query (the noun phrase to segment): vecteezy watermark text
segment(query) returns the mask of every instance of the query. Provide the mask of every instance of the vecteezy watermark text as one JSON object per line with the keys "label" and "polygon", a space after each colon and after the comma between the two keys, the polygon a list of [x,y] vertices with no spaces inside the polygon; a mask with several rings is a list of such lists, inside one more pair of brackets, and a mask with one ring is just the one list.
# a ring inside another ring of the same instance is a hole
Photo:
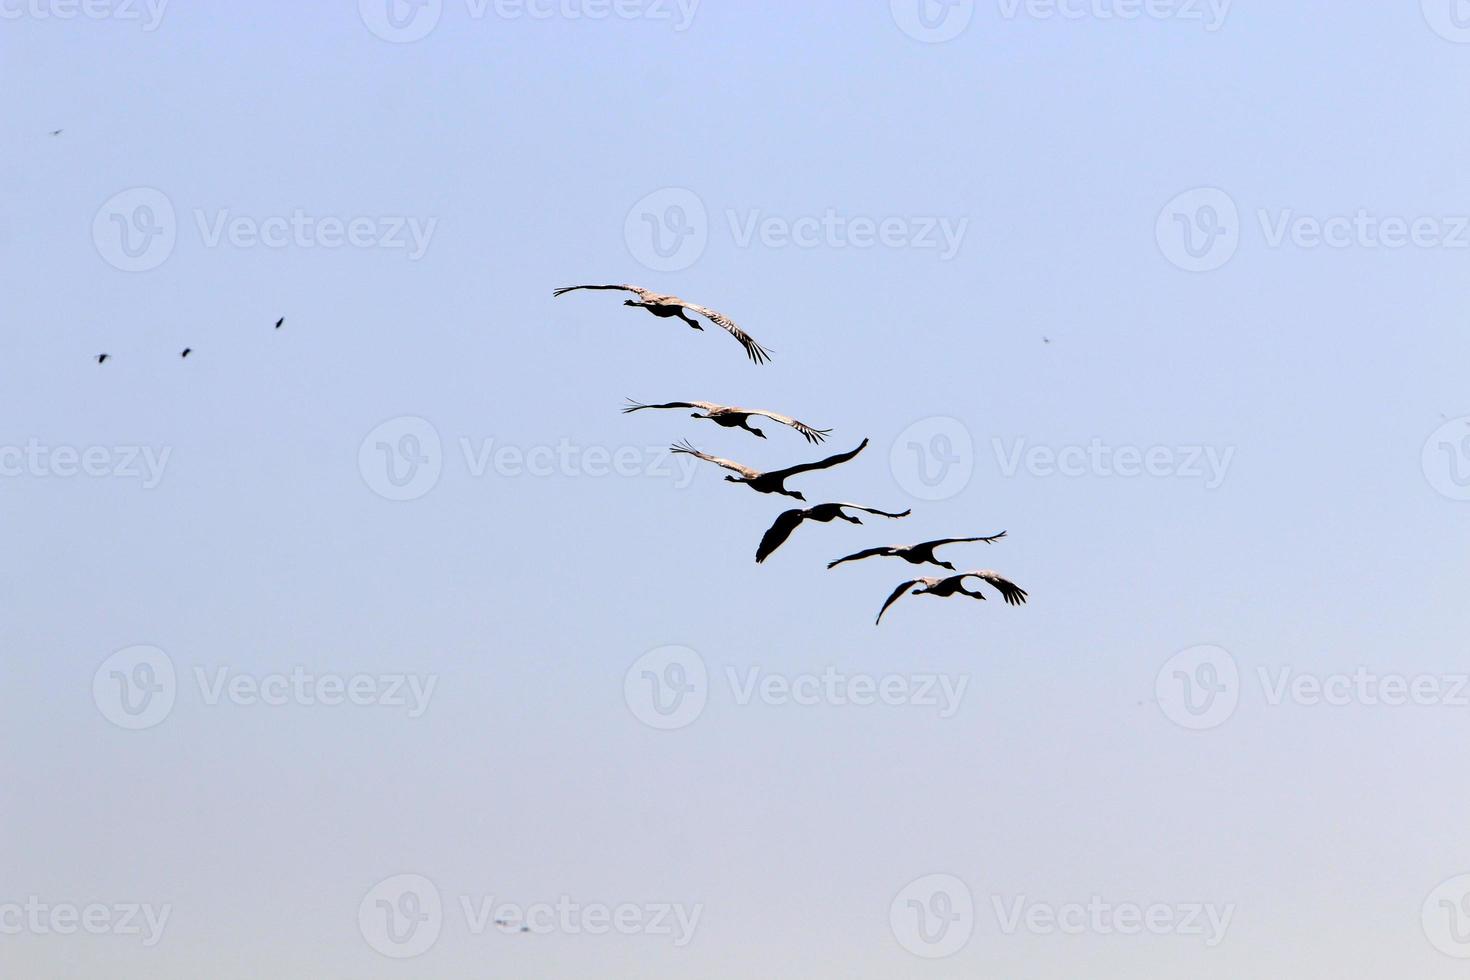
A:
{"label": "vecteezy watermark text", "polygon": [[1214,33],[1224,27],[1233,0],[998,0],[1001,15],[1007,22],[1023,17],[1034,20],[1101,21],[1135,21],[1139,20],[1174,21],[1200,24],[1206,32]]}
{"label": "vecteezy watermark text", "polygon": [[[504,479],[531,478],[642,478],[671,480],[676,490],[688,487],[695,478],[701,463],[692,456],[672,454],[667,446],[652,445],[612,447],[576,444],[564,437],[556,443],[526,446],[501,442],[493,437],[475,439],[461,435],[457,446],[465,474],[477,480],[491,476]],[[358,470],[369,489],[390,501],[407,501],[421,498],[437,486],[447,463],[444,445],[436,426],[418,416],[400,416],[376,426],[359,444]]]}
{"label": "vecteezy watermark text", "polygon": [[1085,446],[1076,445],[1056,447],[1041,445],[1028,445],[1026,439],[1014,439],[1008,447],[1001,439],[994,438],[992,447],[1002,475],[1009,479],[1022,470],[1035,477],[1163,478],[1192,479],[1202,480],[1206,489],[1214,490],[1222,485],[1235,454],[1235,447],[1193,446],[1112,446],[1095,437]]}
{"label": "vecteezy watermark text", "polygon": [[849,674],[829,665],[819,673],[792,674],[769,672],[756,665],[742,669],[727,664],[725,674],[736,704],[744,707],[754,701],[773,706],[792,704],[800,706],[866,707],[874,705],[927,707],[936,709],[938,717],[947,719],[959,711],[970,677],[930,673],[872,675],[860,672]]}
{"label": "vecteezy watermark text", "polygon": [[[999,15],[1005,23],[1018,20],[1128,22],[1146,20],[1201,24],[1206,32],[1215,32],[1223,28],[1233,0],[995,0]],[[927,43],[940,43],[957,37],[967,29],[978,5],[977,0],[890,0],[890,10],[895,23],[906,35]]]}
{"label": "vecteezy watermark text", "polygon": [[[671,24],[673,32],[682,33],[691,27],[701,0],[464,0],[464,12],[471,21],[480,21],[492,16],[503,21],[533,20],[604,21],[609,20],[661,22]],[[411,43],[424,39],[438,26],[446,7],[445,0],[359,0],[359,12],[364,24],[373,35],[391,43]]]}
{"label": "vecteezy watermark text", "polygon": [[50,446],[33,437],[23,445],[0,445],[0,479],[35,478],[64,478],[83,477],[95,479],[109,478],[137,480],[144,489],[155,489],[161,482],[171,454],[171,447],[133,446]]}
{"label": "vecteezy watermark text", "polygon": [[[1133,936],[1144,934],[1198,938],[1210,949],[1224,941],[1237,907],[1232,903],[1153,901],[1112,901],[1094,893],[1085,901],[1048,902],[1021,895],[990,894],[988,903],[999,932],[1008,937],[1022,932],[1040,936],[1064,935]],[[908,883],[894,896],[889,909],[890,927],[899,944],[914,955],[928,959],[948,957],[966,946],[977,927],[978,910],[970,888],[964,880],[948,873],[927,874]]]}
{"label": "vecteezy watermark text", "polygon": [[599,936],[607,934],[669,936],[675,947],[684,947],[691,941],[703,910],[702,904],[621,902],[614,905],[598,902],[577,902],[567,895],[558,896],[554,901],[522,903],[497,900],[495,896],[464,896],[459,897],[459,905],[471,933],[477,935],[487,933],[494,925],[502,928],[524,926],[533,934],[552,933]]}
{"label": "vecteezy watermark text", "polygon": [[79,19],[98,21],[138,22],[144,32],[154,32],[161,24],[169,0],[0,0],[0,20],[15,21],[26,19],[38,21],[73,21]]}
{"label": "vecteezy watermark text", "polygon": [[[871,216],[827,207],[818,211],[796,214],[772,214],[760,208],[728,209],[724,213],[730,242],[737,248],[863,250],[877,249],[922,251],[932,254],[942,261],[950,261],[960,252],[969,226],[969,217],[895,213]],[[703,199],[689,188],[669,187],[656,190],[635,202],[625,217],[624,240],[632,257],[647,268],[663,273],[691,268],[702,256],[712,234],[711,220]]]}
{"label": "vecteezy watermark text", "polygon": [[193,673],[204,703],[211,706],[225,702],[239,706],[263,705],[274,708],[289,705],[334,707],[343,706],[404,708],[408,718],[416,719],[425,714],[438,682],[438,675],[357,673],[349,676],[331,673],[316,674],[298,666],[287,673],[270,673],[260,676],[235,671],[228,667],[205,668],[195,665]]}
{"label": "vecteezy watermark text", "polygon": [[414,216],[357,216],[345,218],[330,215],[315,216],[297,207],[286,215],[269,216],[237,215],[226,209],[214,210],[196,209],[193,213],[201,239],[206,247],[215,248],[223,244],[238,248],[262,246],[269,248],[334,249],[339,248],[405,250],[409,261],[420,260],[426,252],[438,223],[438,218],[421,219]]}
{"label": "vecteezy watermark text", "polygon": [[1253,678],[1264,707],[1333,708],[1470,708],[1470,674],[1459,672],[1418,672],[1379,671],[1362,664],[1347,670],[1324,672],[1302,671],[1291,665],[1258,665],[1254,671],[1243,675],[1235,658],[1221,646],[1205,645],[1185,649],[1169,659],[1156,674],[1154,700],[1166,717],[1182,727],[1200,731],[1223,725],[1234,713],[1248,684],[1246,678]]}
{"label": "vecteezy watermark text", "polygon": [[668,937],[675,947],[684,947],[692,940],[703,910],[703,903],[655,902],[582,902],[564,894],[550,901],[516,902],[490,895],[461,894],[447,906],[435,882],[419,874],[398,874],[376,883],[361,900],[358,912],[359,930],[370,947],[386,957],[404,959],[424,954],[437,942],[450,910],[458,911],[468,932],[475,937],[501,932],[598,936],[610,935]]}
{"label": "vecteezy watermark text", "polygon": [[[203,248],[330,250],[344,249],[393,251],[403,253],[410,262],[424,257],[439,223],[437,218],[403,215],[315,214],[296,206],[283,214],[265,215],[238,214],[231,209],[193,208],[194,224]],[[112,196],[95,212],[91,235],[98,254],[111,266],[126,272],[145,272],[162,266],[174,252],[181,229],[173,200],[160,189],[135,186]]]}
{"label": "vecteezy watermark text", "polygon": [[[758,665],[725,665],[723,677],[737,708],[758,704],[773,707],[826,707],[840,709],[882,707],[911,707],[933,711],[941,719],[951,718],[959,711],[971,679],[967,676],[927,672],[874,674],[845,671],[830,665],[813,672],[770,671]],[[652,728],[668,730],[686,727],[701,715],[710,695],[709,671],[698,651],[674,644],[648,651],[633,663],[624,675],[624,700],[635,717]]]}
{"label": "vecteezy watermark text", "polygon": [[836,249],[907,249],[936,251],[940,261],[949,261],[958,253],[969,225],[967,216],[954,219],[944,216],[887,216],[879,218],[860,215],[847,215],[828,207],[821,214],[792,217],[766,214],[759,209],[727,210],[726,215],[732,239],[738,248],[747,248],[757,242],[765,248]]}
{"label": "vecteezy watermark text", "polygon": [[1112,935],[1131,936],[1143,934],[1202,938],[1206,947],[1213,948],[1224,940],[1236,909],[1235,904],[1108,901],[1094,894],[1086,901],[1054,903],[1033,900],[1024,895],[1007,897],[992,895],[991,905],[1002,934],[1013,935],[1022,931],[1036,935]]}
{"label": "vecteezy watermark text", "polygon": [[[440,680],[437,674],[311,671],[300,665],[283,672],[247,673],[228,666],[194,666],[192,672],[201,703],[209,708],[228,704],[239,708],[338,707],[380,708],[401,711],[410,719],[419,719],[427,710]],[[179,694],[178,673],[171,657],[157,646],[141,645],[121,649],[107,658],[95,671],[92,683],[93,702],[104,717],[121,728],[140,730],[154,727],[170,716]]]}
{"label": "vecteezy watermark text", "polygon": [[173,910],[171,903],[158,906],[145,903],[101,903],[44,902],[37,896],[31,895],[23,902],[0,902],[0,935],[67,936],[83,933],[95,936],[112,935],[142,938],[142,945],[150,949],[160,942]]}
{"label": "vecteezy watermark text", "polygon": [[[1305,214],[1289,207],[1256,209],[1255,216],[1262,242],[1268,249],[1398,251],[1403,249],[1456,251],[1470,249],[1470,214],[1398,214],[1377,212],[1363,207],[1323,215]],[[1242,246],[1245,230],[1239,206],[1231,195],[1219,188],[1201,187],[1182,192],[1165,205],[1156,221],[1155,234],[1160,251],[1169,262],[1186,271],[1209,272],[1225,266]]]}

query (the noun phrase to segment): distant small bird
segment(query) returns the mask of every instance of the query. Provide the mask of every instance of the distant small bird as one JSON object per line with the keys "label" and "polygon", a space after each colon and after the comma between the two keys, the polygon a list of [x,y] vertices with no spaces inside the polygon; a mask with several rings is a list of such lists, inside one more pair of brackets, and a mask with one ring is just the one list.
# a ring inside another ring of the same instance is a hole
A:
{"label": "distant small bird", "polygon": [[277,330],[281,328],[285,320],[284,315],[275,322],[274,326]]}
{"label": "distant small bird", "polygon": [[1042,339],[1044,344],[1051,344],[1051,339],[1043,335]]}
{"label": "distant small bird", "polygon": [[1003,531],[998,534],[986,537],[949,538],[930,541],[912,545],[877,547],[851,554],[828,563],[827,568],[831,569],[842,563],[861,560],[872,557],[898,557],[912,564],[933,564],[953,571],[957,570],[954,565],[938,559],[935,554],[935,549],[943,545],[972,542],[992,543],[1006,536],[1007,532]]}
{"label": "distant small bird", "polygon": [[717,457],[701,452],[686,442],[672,446],[670,451],[677,454],[688,454],[736,472],[740,476],[726,476],[725,481],[745,484],[757,492],[782,494],[802,501],[806,499],[801,493],[786,489],[784,485],[785,480],[802,473],[824,469],[849,461],[860,453],[868,444],[866,437],[857,448],[847,453],[836,455],[819,461],[767,472],[762,472],[724,458]]}
{"label": "distant small bird", "polygon": [[902,518],[910,515],[911,510],[895,513],[850,503],[823,503],[810,508],[788,510],[779,515],[771,527],[764,533],[757,550],[755,562],[761,563],[787,540],[798,526],[807,521],[829,523],[834,520],[841,520],[854,524],[863,524],[858,517],[846,514],[843,509],[847,508],[890,518]]}
{"label": "distant small bird", "polygon": [[988,569],[963,573],[945,578],[933,577],[918,578],[900,584],[886,600],[874,624],[881,623],[883,613],[912,587],[917,586],[910,594],[917,595],[927,594],[944,597],[960,594],[983,601],[987,597],[978,591],[970,591],[964,588],[964,580],[968,577],[978,577],[996,587],[1008,604],[1019,605],[1025,602],[1028,594],[996,572]]}
{"label": "distant small bird", "polygon": [[187,358],[192,352],[192,347],[186,347],[180,354],[180,358]]}
{"label": "distant small bird", "polygon": [[725,406],[707,402],[675,402],[660,404],[644,404],[628,398],[629,405],[621,410],[624,414],[646,409],[669,409],[696,408],[702,411],[693,413],[691,417],[711,420],[724,427],[744,429],[761,438],[767,438],[761,430],[750,425],[748,420],[753,416],[762,417],[793,428],[813,444],[821,443],[832,429],[816,429],[792,418],[767,411]]}
{"label": "distant small bird", "polygon": [[60,135],[65,131],[62,129],[57,129],[49,132],[49,136],[55,137]]}
{"label": "distant small bird", "polygon": [[105,363],[109,359],[111,355],[106,353],[103,353],[96,355],[95,360],[99,365]]}
{"label": "distant small bird", "polygon": [[644,308],[657,317],[664,318],[677,317],[695,330],[703,330],[702,326],[684,311],[688,310],[704,316],[730,333],[745,349],[747,354],[754,363],[760,364],[770,360],[770,353],[747,334],[733,321],[724,315],[707,307],[687,302],[673,295],[659,294],[642,287],[624,284],[620,285],[582,285],[558,288],[552,293],[556,297],[577,290],[614,290],[631,292],[638,296],[638,300],[625,300],[624,305]]}

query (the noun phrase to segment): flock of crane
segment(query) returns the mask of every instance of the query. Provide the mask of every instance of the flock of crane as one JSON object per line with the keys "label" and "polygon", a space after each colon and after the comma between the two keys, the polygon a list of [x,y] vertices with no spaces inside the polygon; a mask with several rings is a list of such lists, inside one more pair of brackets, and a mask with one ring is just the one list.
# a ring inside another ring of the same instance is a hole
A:
{"label": "flock of crane", "polygon": [[[966,588],[966,580],[974,577],[995,587],[1008,605],[1024,604],[1028,593],[993,570],[958,571],[955,565],[937,558],[936,549],[946,545],[976,542],[993,543],[1006,536],[1004,531],[994,535],[938,539],[910,545],[869,548],[829,562],[827,568],[875,557],[896,557],[914,565],[934,565],[957,574],[909,579],[896,587],[881,607],[875,625],[903,594],[945,596],[963,595],[980,600],[988,598],[982,592]],[[768,363],[771,354],[728,317],[714,310],[635,285],[572,285],[554,290],[557,297],[576,290],[613,290],[633,293],[637,298],[623,301],[625,306],[640,307],[659,318],[677,318],[695,330],[705,329],[690,313],[705,317],[738,340],[754,364]],[[757,492],[787,496],[806,503],[804,495],[785,486],[787,479],[806,473],[827,469],[852,460],[869,445],[866,438],[855,449],[817,461],[765,472],[701,451],[686,441],[671,446],[671,452],[690,455],[733,472],[724,480],[748,486]],[[765,419],[793,429],[813,445],[821,443],[831,432],[774,412],[693,401],[647,404],[630,400],[623,412],[677,409],[693,410],[693,418],[710,420],[723,427],[742,429],[757,437],[766,438],[764,432],[749,423],[752,418]],[[760,564],[790,538],[793,532],[807,521],[826,523],[838,520],[857,525],[863,522],[849,510],[894,519],[908,517],[912,511],[890,512],[857,504],[838,502],[788,510],[779,515],[760,540],[754,560]]]}
{"label": "flock of crane", "polygon": [[[93,359],[97,364],[101,365],[112,359],[112,354],[105,352],[94,355]],[[177,355],[182,359],[187,359],[195,350],[191,347],[187,346]],[[279,330],[285,324],[285,317],[281,316],[274,324],[274,329]]]}

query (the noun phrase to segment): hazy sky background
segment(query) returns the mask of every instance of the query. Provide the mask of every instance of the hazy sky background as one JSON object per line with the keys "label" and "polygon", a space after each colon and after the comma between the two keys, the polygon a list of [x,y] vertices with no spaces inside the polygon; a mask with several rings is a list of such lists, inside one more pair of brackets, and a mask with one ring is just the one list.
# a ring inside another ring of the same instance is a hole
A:
{"label": "hazy sky background", "polygon": [[[64,0],[3,0],[0,51],[5,321],[0,381],[6,644],[0,688],[0,931],[5,903],[168,907],[160,942],[133,935],[0,934],[0,972],[12,977],[1017,977],[1462,976],[1470,909],[1451,921],[1470,863],[1462,748],[1470,731],[1465,573],[1470,534],[1467,362],[1470,50],[1444,4],[1240,3],[1214,14],[1110,18],[1127,0],[1017,8],[997,0],[915,11],[907,2],[784,4],[634,2],[595,19],[581,5],[401,7],[397,33],[378,3],[169,4],[160,16],[110,0],[73,19]],[[761,567],[751,561],[760,534],[788,502],[724,483],[706,467],[688,485],[656,450],[685,436],[707,450],[770,469],[873,442],[852,464],[791,483],[810,497],[915,511],[906,521],[807,526]],[[887,592],[919,571],[892,559],[824,570],[824,561],[872,545],[1006,530],[1003,543],[950,548],[956,565],[999,569],[1032,594],[1027,606],[908,597],[872,626]],[[693,937],[475,930],[460,905],[495,902],[700,907]],[[300,668],[316,676],[393,675],[436,684],[419,718],[405,706],[212,703],[196,674],[259,681]],[[996,907],[1060,907],[1108,903],[1233,908],[1225,937],[1007,929]],[[954,714],[926,704],[743,703],[730,675],[794,679],[830,668],[846,676],[967,684]],[[552,299],[552,287],[581,282],[636,282],[724,310],[775,353],[758,369],[715,327],[698,334],[593,292]],[[424,875],[444,903],[440,935],[420,957],[398,961],[374,948],[375,888],[401,874]],[[298,213],[389,232],[397,219],[429,232],[425,249],[210,237],[222,216],[251,228]],[[765,406],[835,430],[821,451],[774,425],[766,442],[676,413],[618,414],[623,397]],[[640,656],[674,644],[704,665],[703,711],[673,731],[649,726]],[[173,705],[140,731],[116,725],[109,656],[144,644],[174,666]],[[1328,682],[1361,666],[1376,677],[1435,678],[1442,704],[1388,706],[1355,690],[1342,707],[1272,696],[1283,671]],[[909,882],[937,873],[963,883],[975,913],[950,923],[948,959],[904,929]],[[1392,249],[1362,220],[1336,248],[1277,227],[1359,214],[1420,222],[1421,244]],[[1090,460],[1067,474],[1014,451],[1088,449],[1167,450],[1155,474],[1124,477]],[[846,229],[801,246],[773,233],[826,215],[896,224],[886,245]],[[385,459],[425,432],[415,500],[388,500]],[[473,458],[494,448],[572,447],[540,477]],[[26,449],[91,451],[102,475],[71,474],[63,457],[15,468]],[[588,449],[635,452],[637,475],[590,476]],[[1219,646],[1217,703],[1178,680],[1210,681],[1188,650]],[[127,446],[167,455],[157,482],[131,474]],[[1211,270],[1190,272],[1178,212]],[[1218,481],[1188,460],[1207,449],[1228,462]],[[128,259],[112,215],[139,222]],[[642,216],[665,222],[660,259]]]}

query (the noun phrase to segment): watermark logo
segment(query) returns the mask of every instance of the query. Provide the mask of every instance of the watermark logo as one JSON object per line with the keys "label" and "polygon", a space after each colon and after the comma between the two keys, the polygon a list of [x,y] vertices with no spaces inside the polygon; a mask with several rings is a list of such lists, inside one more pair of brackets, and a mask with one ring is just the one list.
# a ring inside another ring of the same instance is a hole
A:
{"label": "watermark logo", "polygon": [[385,879],[373,887],[362,899],[358,912],[358,925],[362,935],[370,947],[383,956],[396,959],[406,959],[419,956],[428,951],[438,940],[443,924],[443,911],[440,893],[434,883],[424,876],[415,874],[400,874]]}
{"label": "watermark logo", "polygon": [[139,730],[151,728],[161,723],[172,711],[177,693],[177,680],[173,662],[163,650],[155,646],[135,645],[115,652],[102,663],[94,674],[92,689],[94,703],[105,718],[124,729]]}
{"label": "watermark logo", "polygon": [[458,437],[458,453],[447,458],[438,432],[431,422],[416,416],[404,416],[384,422],[367,435],[358,448],[359,471],[369,489],[388,500],[403,501],[423,498],[437,485],[448,461],[462,461],[464,473],[474,480],[492,477],[508,479],[531,478],[605,479],[610,477],[671,480],[674,489],[686,489],[697,477],[700,463],[693,457],[672,454],[667,445],[621,446],[580,445],[562,437],[556,444],[518,445],[487,438]]}
{"label": "watermark logo", "polygon": [[1470,43],[1470,0],[1421,0],[1421,9],[1426,21],[1433,31],[1444,39],[1461,44]]}
{"label": "watermark logo", "polygon": [[[825,707],[839,709],[882,707],[908,707],[932,710],[941,720],[957,715],[969,686],[970,676],[926,672],[874,674],[845,671],[831,664],[819,671],[792,673],[766,670],[757,664],[742,668],[727,663],[722,674],[736,707],[742,708],[757,704],[775,708]],[[666,730],[687,727],[699,717],[715,684],[699,654],[682,646],[662,647],[641,657],[624,676],[624,697],[635,716],[652,727]]]}
{"label": "watermark logo", "polygon": [[634,204],[625,217],[624,237],[631,256],[646,268],[660,272],[672,272],[687,269],[696,263],[703,254],[708,243],[709,227],[708,215],[703,201],[697,194],[685,188],[663,188],[647,195]]}
{"label": "watermark logo", "polygon": [[[1401,249],[1470,251],[1470,215],[1401,215],[1376,213],[1365,207],[1323,215],[1303,214],[1292,208],[1255,208],[1262,243],[1268,249],[1397,251]],[[1241,244],[1244,230],[1237,205],[1230,195],[1216,188],[1201,188],[1185,192],[1166,205],[1158,218],[1156,234],[1162,254],[1177,267],[1194,272],[1209,272],[1221,267],[1233,258]]]}
{"label": "watermark logo", "polygon": [[972,478],[975,461],[973,438],[964,423],[954,417],[934,416],[918,420],[899,433],[890,449],[889,459],[891,471],[900,487],[915,498],[926,501],[937,501],[951,498],[964,491]]}
{"label": "watermark logo", "polygon": [[443,451],[439,433],[431,423],[417,416],[401,416],[384,422],[371,431],[360,444],[358,458],[359,470],[368,487],[380,496],[393,501],[406,501],[418,499],[426,495],[438,484],[443,468]]}
{"label": "watermark logo", "polygon": [[653,649],[639,657],[630,667],[624,676],[624,699],[632,714],[647,726],[660,730],[673,730],[689,726],[702,714],[707,702],[709,690],[708,672],[703,658],[694,650],[684,646],[670,645]]}
{"label": "watermark logo", "polygon": [[[314,215],[298,207],[288,213],[261,217],[236,213],[229,209],[193,208],[192,215],[203,248],[336,249],[346,248],[400,251],[411,261],[418,261],[427,253],[439,219],[392,215]],[[156,188],[136,187],[117,193],[100,207],[93,219],[92,238],[99,255],[110,265],[125,272],[145,272],[159,267],[171,257],[179,237],[179,220],[170,197]]]}
{"label": "watermark logo", "polygon": [[909,883],[892,900],[889,915],[890,927],[899,944],[910,953],[925,959],[937,959],[951,956],[965,947],[973,934],[975,921],[973,897],[966,883],[953,875],[939,873],[922,876]]}
{"label": "watermark logo", "polygon": [[1228,651],[1214,645],[1200,645],[1176,653],[1158,671],[1155,682],[1156,700],[1166,717],[1181,727],[1192,730],[1207,730],[1221,725],[1233,715],[1239,702],[1241,684],[1237,663]]}
{"label": "watermark logo", "polygon": [[[820,212],[795,215],[771,214],[760,208],[725,209],[725,229],[734,248],[865,250],[878,248],[926,251],[935,254],[940,261],[950,261],[960,252],[970,223],[969,218],[922,214],[865,215],[844,212],[829,206]],[[687,188],[663,188],[640,199],[625,217],[624,234],[629,253],[643,266],[659,272],[681,271],[695,264],[706,250],[713,228],[703,199]]]}
{"label": "watermark logo", "polygon": [[177,221],[172,201],[162,191],[148,187],[135,187],[120,192],[107,200],[95,213],[92,229],[92,238],[99,255],[111,266],[125,272],[142,272],[152,270],[163,264],[173,252],[177,237]]}
{"label": "watermark logo", "polygon": [[[1277,708],[1289,705],[1301,708],[1470,708],[1470,674],[1425,672],[1420,673],[1382,672],[1360,664],[1352,670],[1321,673],[1298,670],[1291,666],[1257,665],[1254,675],[1264,707]],[[1193,647],[1172,658],[1156,676],[1156,698],[1147,703],[1158,703],[1166,716],[1181,726],[1197,730],[1218,727],[1230,718],[1245,691],[1254,689],[1239,673],[1232,657],[1216,646]]]}
{"label": "watermark logo", "polygon": [[[408,719],[418,719],[426,713],[437,687],[439,676],[401,673],[367,674],[313,673],[298,665],[287,672],[253,675],[222,666],[209,669],[195,664],[192,673],[202,704],[210,708],[226,704],[244,708],[297,706],[333,708],[347,706],[401,709]],[[135,646],[116,652],[99,667],[93,678],[93,699],[103,716],[124,729],[136,730],[157,726],[171,713],[181,689],[173,660],[157,646]]]}
{"label": "watermark logo", "polygon": [[368,30],[380,39],[393,43],[411,43],[422,39],[434,30],[442,16],[443,0],[359,0],[359,13]]}
{"label": "watermark logo", "polygon": [[1423,471],[1430,485],[1443,496],[1456,501],[1470,501],[1470,415],[1449,421],[1437,429],[1424,444],[1421,459]]}
{"label": "watermark logo", "polygon": [[974,16],[976,0],[890,0],[890,9],[893,20],[902,32],[912,38],[925,43],[940,43],[954,39],[966,30]]}
{"label": "watermark logo", "polygon": [[1185,191],[1174,198],[1161,210],[1156,223],[1156,241],[1163,255],[1178,268],[1193,272],[1207,272],[1221,268],[1233,258],[1240,244],[1241,226],[1238,207],[1229,194],[1217,188],[1207,187]]}
{"label": "watermark logo", "polygon": [[1421,909],[1421,922],[1426,937],[1435,948],[1444,955],[1460,959],[1470,958],[1470,874],[1461,874],[1442,882],[1426,898]]}

